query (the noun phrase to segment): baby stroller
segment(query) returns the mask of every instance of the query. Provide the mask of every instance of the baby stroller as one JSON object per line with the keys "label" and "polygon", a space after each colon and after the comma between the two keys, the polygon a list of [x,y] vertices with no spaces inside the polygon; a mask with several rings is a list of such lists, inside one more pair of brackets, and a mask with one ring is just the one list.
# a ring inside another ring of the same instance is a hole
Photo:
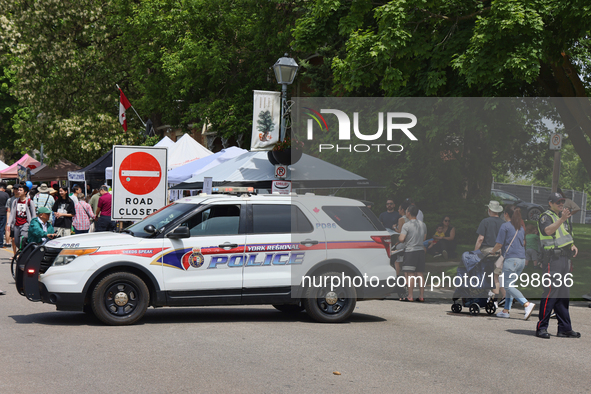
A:
{"label": "baby stroller", "polygon": [[[483,307],[489,315],[494,314],[497,308],[490,290],[494,287],[493,279],[494,264],[497,257],[485,255],[479,251],[470,251],[462,254],[462,261],[463,265],[458,266],[454,285],[456,288],[453,295],[453,303],[451,307],[452,312],[459,313],[462,311],[462,307],[468,307],[471,315],[478,315]],[[459,282],[458,277],[462,278],[460,286],[456,286]]]}

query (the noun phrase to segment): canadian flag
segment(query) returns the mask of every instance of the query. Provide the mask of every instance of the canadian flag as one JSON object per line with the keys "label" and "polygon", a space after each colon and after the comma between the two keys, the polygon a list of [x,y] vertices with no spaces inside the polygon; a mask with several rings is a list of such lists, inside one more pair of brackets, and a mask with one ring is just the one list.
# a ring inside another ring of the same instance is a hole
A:
{"label": "canadian flag", "polygon": [[121,89],[119,89],[120,91],[120,103],[119,120],[125,132],[127,131],[126,111],[131,105]]}

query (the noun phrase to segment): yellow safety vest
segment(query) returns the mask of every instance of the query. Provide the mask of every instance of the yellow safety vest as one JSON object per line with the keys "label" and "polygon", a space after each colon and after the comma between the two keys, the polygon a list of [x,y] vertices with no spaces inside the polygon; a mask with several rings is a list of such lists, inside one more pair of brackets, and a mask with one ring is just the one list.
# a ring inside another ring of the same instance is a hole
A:
{"label": "yellow safety vest", "polygon": [[[567,230],[563,222],[553,235],[546,235],[544,231],[540,230],[540,224],[538,221],[538,227],[540,239],[542,245],[545,250],[550,250],[564,247],[570,244],[575,243],[572,236]],[[540,221],[544,214],[548,215],[552,220],[553,224],[560,218],[552,210],[548,210],[540,216]]]}

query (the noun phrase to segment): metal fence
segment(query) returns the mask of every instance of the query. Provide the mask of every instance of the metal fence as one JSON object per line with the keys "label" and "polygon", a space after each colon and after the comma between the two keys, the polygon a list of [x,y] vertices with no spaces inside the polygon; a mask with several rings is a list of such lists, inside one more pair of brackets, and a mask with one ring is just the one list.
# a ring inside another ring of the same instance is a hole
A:
{"label": "metal fence", "polygon": [[[552,188],[532,185],[518,185],[493,182],[492,187],[494,189],[498,189],[515,195],[520,199],[524,201],[541,205],[546,209],[549,208],[547,200]],[[566,197],[572,200],[581,207],[581,211],[573,216],[573,223],[585,223],[585,219],[587,200],[587,194],[584,192],[563,189],[562,190]]]}

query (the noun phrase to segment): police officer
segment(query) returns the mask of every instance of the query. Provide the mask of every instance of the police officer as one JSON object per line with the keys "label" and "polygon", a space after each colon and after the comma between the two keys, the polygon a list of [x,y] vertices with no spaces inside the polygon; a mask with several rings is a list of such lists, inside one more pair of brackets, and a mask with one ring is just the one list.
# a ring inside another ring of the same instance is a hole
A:
{"label": "police officer", "polygon": [[[569,288],[565,283],[565,275],[570,272],[571,265],[569,258],[577,256],[578,250],[574,244],[571,229],[567,221],[571,216],[571,212],[564,207],[565,199],[558,193],[552,193],[549,197],[549,203],[550,209],[542,214],[539,219],[538,225],[541,243],[544,250],[543,267],[543,274],[553,282],[548,286],[544,286],[544,290],[540,304],[539,319],[536,329],[536,336],[547,340],[550,336],[547,330],[553,309],[558,320],[558,337],[579,338],[581,334],[572,330],[569,309]],[[541,283],[549,284],[547,279]]]}

